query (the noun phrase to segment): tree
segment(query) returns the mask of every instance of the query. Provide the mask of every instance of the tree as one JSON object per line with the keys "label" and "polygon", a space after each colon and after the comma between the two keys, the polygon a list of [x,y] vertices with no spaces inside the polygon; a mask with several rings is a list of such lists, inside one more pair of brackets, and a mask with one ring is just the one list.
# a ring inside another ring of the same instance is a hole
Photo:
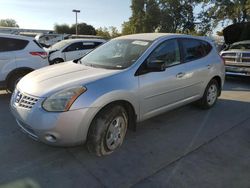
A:
{"label": "tree", "polygon": [[122,25],[122,34],[125,35],[133,34],[134,33],[133,28],[131,21],[126,21],[128,22],[124,22]]}
{"label": "tree", "polygon": [[173,33],[177,32],[188,33],[194,30],[195,26],[194,22],[195,20],[194,16],[193,9],[195,5],[194,1],[180,0],[179,1],[173,0],[159,0],[159,5],[161,9],[161,19],[159,27],[159,31],[164,32],[173,32]]}
{"label": "tree", "polygon": [[111,37],[111,36],[107,27],[102,27],[104,28],[101,27],[96,30],[98,36],[101,36],[106,39],[110,39]]}
{"label": "tree", "polygon": [[70,34],[71,33],[70,26],[66,24],[62,24],[62,25],[55,24],[54,29],[56,33],[63,34],[65,33]]}
{"label": "tree", "polygon": [[98,36],[101,36],[106,39],[109,39],[117,37],[121,35],[116,27],[110,26],[109,28],[105,27],[101,28],[103,27],[98,28],[96,31]]}
{"label": "tree", "polygon": [[131,11],[132,9],[132,15],[128,22],[124,22],[122,26],[122,33],[125,34],[137,33],[146,32],[153,32],[157,31],[162,32],[180,32],[189,33],[195,31],[195,19],[193,11],[195,4],[196,6],[196,1],[192,0],[178,0],[180,1],[172,0],[132,0]]}
{"label": "tree", "polygon": [[250,21],[250,0],[215,0],[217,1],[211,0],[205,0],[200,2],[201,5],[203,10],[199,15],[199,17],[205,30],[211,31],[217,26],[221,23],[223,25],[227,25],[231,23],[240,23]]}
{"label": "tree", "polygon": [[[56,32],[61,34],[65,33],[70,34],[75,34],[76,32],[76,25],[74,24],[71,26],[70,26],[66,24],[58,25],[60,24],[55,24],[54,29]],[[96,35],[96,31],[94,27],[91,25],[89,25],[85,23],[79,23],[78,26],[78,34],[83,35]]]}
{"label": "tree", "polygon": [[109,27],[111,38],[113,38],[121,36],[121,34],[116,27],[112,26]]}
{"label": "tree", "polygon": [[147,0],[145,3],[145,14],[144,23],[143,32],[156,32],[154,31],[158,28],[160,21],[160,13],[161,15],[160,9],[158,3],[154,0]]}
{"label": "tree", "polygon": [[5,27],[19,27],[19,26],[15,20],[13,19],[1,19],[0,22],[0,26]]}
{"label": "tree", "polygon": [[[83,35],[96,35],[96,31],[94,27],[91,25],[89,25],[85,23],[79,23],[77,29],[78,27],[78,34]],[[73,24],[70,29],[71,30],[71,34],[75,34],[76,30],[76,24]]]}

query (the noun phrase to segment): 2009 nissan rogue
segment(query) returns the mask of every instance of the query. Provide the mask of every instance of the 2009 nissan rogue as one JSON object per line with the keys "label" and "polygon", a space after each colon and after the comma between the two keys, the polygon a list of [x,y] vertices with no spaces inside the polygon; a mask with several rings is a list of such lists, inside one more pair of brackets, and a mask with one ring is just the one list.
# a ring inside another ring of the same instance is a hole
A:
{"label": "2009 nissan rogue", "polygon": [[11,109],[20,128],[31,137],[48,144],[64,146],[80,144],[86,142],[89,150],[100,156],[110,154],[122,144],[128,127],[134,127],[138,121],[142,121],[174,108],[196,101],[204,108],[208,109],[215,104],[223,86],[225,74],[224,63],[213,44],[201,38],[187,35],[156,33],[149,34],[138,34],[119,37],[108,42],[88,54],[77,63],[69,62],[52,66],[35,71],[22,78],[18,84],[11,98]]}

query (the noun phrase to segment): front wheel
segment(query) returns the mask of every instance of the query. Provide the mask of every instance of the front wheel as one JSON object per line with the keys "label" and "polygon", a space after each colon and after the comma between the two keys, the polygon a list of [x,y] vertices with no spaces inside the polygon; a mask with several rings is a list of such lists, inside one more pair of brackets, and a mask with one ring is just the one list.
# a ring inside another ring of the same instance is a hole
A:
{"label": "front wheel", "polygon": [[125,137],[128,125],[128,116],[126,111],[123,106],[117,105],[113,105],[105,108],[99,113],[97,115],[92,122],[88,133],[87,146],[88,150],[93,153],[94,153],[98,156],[102,156],[107,155],[111,153],[121,146]]}
{"label": "front wheel", "polygon": [[200,100],[199,103],[200,107],[202,107],[204,109],[208,109],[215,105],[216,102],[218,98],[220,92],[219,90],[219,86],[217,81],[213,79],[214,80],[211,80],[207,86],[203,96]]}
{"label": "front wheel", "polygon": [[54,59],[51,64],[52,65],[54,64],[58,64],[64,62],[64,60],[62,59]]}

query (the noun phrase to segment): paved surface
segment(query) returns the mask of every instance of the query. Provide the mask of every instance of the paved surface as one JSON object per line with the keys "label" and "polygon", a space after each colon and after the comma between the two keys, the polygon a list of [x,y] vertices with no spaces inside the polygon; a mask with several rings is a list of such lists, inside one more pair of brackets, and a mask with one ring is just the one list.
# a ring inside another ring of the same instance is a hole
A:
{"label": "paved surface", "polygon": [[0,90],[0,185],[17,179],[30,178],[37,182],[42,188],[85,187],[174,187],[180,188],[185,187],[223,187],[234,187],[238,188],[250,187],[250,79],[231,79],[226,82],[222,95],[214,108],[208,111],[201,110],[191,105],[186,106],[141,123],[135,133],[129,131],[124,144],[118,151],[107,157],[100,158],[88,153],[84,145],[73,148],[57,148],[38,143],[25,136],[18,128],[8,108],[10,95]]}

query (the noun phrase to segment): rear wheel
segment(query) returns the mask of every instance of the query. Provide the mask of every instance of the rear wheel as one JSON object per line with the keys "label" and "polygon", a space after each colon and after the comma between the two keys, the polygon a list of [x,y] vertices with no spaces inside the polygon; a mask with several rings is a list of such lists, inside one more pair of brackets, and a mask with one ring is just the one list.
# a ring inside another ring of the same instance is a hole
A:
{"label": "rear wheel", "polygon": [[118,105],[113,105],[107,107],[97,114],[92,123],[89,130],[87,142],[87,146],[89,151],[96,154],[97,156],[101,156],[110,154],[111,153],[121,146],[125,137],[128,125],[128,116],[126,111],[122,106]]}
{"label": "rear wheel", "polygon": [[219,86],[217,81],[213,79],[214,80],[211,80],[207,86],[203,96],[198,103],[199,103],[200,107],[205,108],[203,109],[208,109],[215,105],[216,102],[220,92]]}

